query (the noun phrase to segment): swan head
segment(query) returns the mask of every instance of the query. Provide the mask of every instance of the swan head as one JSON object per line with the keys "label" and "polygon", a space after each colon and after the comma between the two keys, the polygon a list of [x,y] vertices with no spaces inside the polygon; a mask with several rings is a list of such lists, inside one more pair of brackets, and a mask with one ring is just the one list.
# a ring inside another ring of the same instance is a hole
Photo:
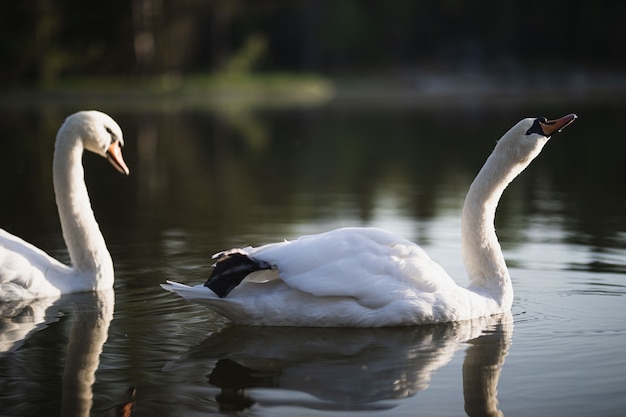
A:
{"label": "swan head", "polygon": [[510,129],[498,142],[496,148],[508,155],[515,162],[523,164],[528,163],[537,156],[545,144],[553,134],[560,132],[577,118],[577,114],[569,114],[557,119],[549,120],[544,117],[523,119]]}
{"label": "swan head", "polygon": [[60,138],[69,135],[73,135],[81,139],[85,149],[106,158],[121,174],[129,175],[129,169],[124,160],[122,154],[121,149],[124,145],[124,140],[121,128],[111,117],[104,113],[99,111],[92,110],[90,111],[81,111],[68,116],[60,129],[57,137]]}

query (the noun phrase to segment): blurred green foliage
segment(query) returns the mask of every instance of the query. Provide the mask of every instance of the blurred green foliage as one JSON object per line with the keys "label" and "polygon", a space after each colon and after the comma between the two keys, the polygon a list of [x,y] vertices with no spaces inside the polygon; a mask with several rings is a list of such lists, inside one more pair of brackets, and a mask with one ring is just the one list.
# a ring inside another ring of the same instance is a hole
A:
{"label": "blurred green foliage", "polygon": [[304,0],[189,0],[170,2],[162,0],[110,0],[106,2],[82,2],[74,0],[24,0],[0,3],[0,53],[1,58],[0,74],[3,84],[44,84],[68,77],[178,77],[196,73],[230,72],[241,73],[274,71],[336,75],[426,71],[516,75],[545,71],[603,71],[620,72],[626,70],[626,58],[621,44],[626,37],[626,2],[618,0],[485,0],[472,2],[456,0],[433,1],[429,0],[344,0],[326,1]]}

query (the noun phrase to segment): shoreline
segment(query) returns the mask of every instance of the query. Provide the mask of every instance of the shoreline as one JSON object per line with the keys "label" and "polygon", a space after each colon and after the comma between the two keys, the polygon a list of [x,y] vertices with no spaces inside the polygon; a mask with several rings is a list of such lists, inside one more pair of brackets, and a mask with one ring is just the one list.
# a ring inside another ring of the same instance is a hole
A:
{"label": "shoreline", "polygon": [[19,87],[0,93],[0,107],[24,107],[52,103],[101,103],[118,107],[149,107],[169,105],[186,107],[243,106],[258,107],[319,106],[329,104],[363,106],[395,106],[436,107],[473,104],[490,105],[510,105],[557,100],[616,102],[626,101],[626,75],[610,74],[593,76],[577,74],[560,74],[539,76],[493,77],[477,74],[440,74],[407,73],[396,76],[370,76],[326,78],[308,75],[303,76],[278,74],[235,77],[210,76],[181,78],[176,80],[145,80],[87,79],[66,80],[43,88]]}

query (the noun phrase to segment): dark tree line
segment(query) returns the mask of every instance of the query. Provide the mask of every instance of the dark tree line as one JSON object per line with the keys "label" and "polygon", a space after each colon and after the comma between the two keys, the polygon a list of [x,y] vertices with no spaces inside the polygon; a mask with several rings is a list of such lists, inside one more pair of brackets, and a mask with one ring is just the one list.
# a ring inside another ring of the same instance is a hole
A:
{"label": "dark tree line", "polygon": [[21,0],[0,2],[0,31],[1,76],[4,82],[45,82],[72,76],[133,76],[202,73],[218,71],[275,71],[336,73],[373,72],[400,70],[455,71],[464,70],[487,72],[530,71],[539,68],[550,70],[609,70],[617,72],[626,70],[626,58],[622,44],[626,38],[626,2],[619,0],[483,0],[479,1],[447,0],[111,0],[104,2],[65,0]]}

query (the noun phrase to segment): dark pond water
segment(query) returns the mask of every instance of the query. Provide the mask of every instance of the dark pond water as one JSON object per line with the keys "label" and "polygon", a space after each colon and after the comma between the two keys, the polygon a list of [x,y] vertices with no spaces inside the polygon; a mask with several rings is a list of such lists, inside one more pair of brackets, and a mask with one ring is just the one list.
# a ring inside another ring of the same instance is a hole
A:
{"label": "dark pond water", "polygon": [[[367,415],[410,416],[506,415],[511,416],[622,416],[626,407],[626,222],[624,113],[626,100],[599,101],[577,96],[538,102],[503,100],[499,102],[461,101],[428,106],[393,103],[330,103],[317,106],[251,107],[230,103],[210,108],[158,102],[148,106],[96,101],[4,106],[0,118],[0,226],[66,261],[51,184],[51,157],[55,132],[66,115],[82,108],[99,108],[116,118],[126,134],[125,156],[132,175],[125,179],[99,158],[88,154],[84,160],[92,204],[116,266],[115,292],[37,301],[27,305],[0,305],[0,416],[105,415],[111,406],[124,401],[131,386],[137,390],[134,416],[252,415],[295,416]],[[500,135],[521,118],[542,115],[556,117],[575,111],[581,118],[562,134],[554,137],[531,167],[507,190],[498,208],[497,229],[516,289],[512,315],[469,323],[401,329],[286,329],[235,327],[219,316],[162,290],[158,284],[170,279],[192,284],[203,283],[211,269],[210,254],[233,246],[254,245],[347,225],[371,225],[387,228],[419,243],[461,283],[466,284],[459,243],[460,211],[466,189]]]}

